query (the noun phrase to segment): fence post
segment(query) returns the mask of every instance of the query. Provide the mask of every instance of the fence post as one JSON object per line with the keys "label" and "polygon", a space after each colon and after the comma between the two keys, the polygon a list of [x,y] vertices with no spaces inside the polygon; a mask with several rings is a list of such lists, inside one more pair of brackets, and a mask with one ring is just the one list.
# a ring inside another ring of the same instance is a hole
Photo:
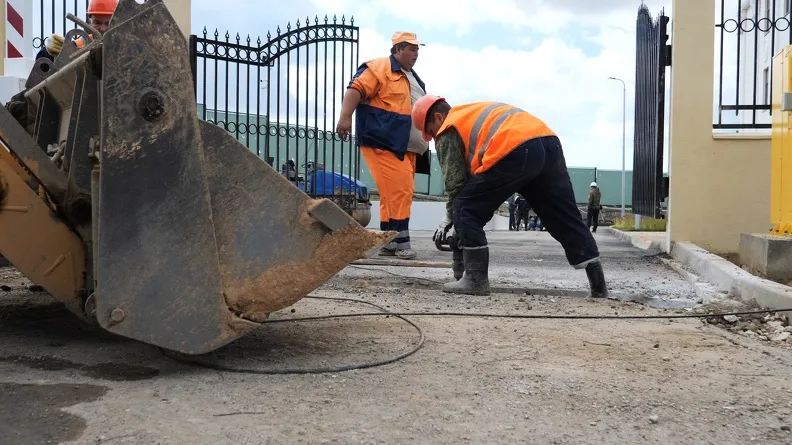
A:
{"label": "fence post", "polygon": [[198,93],[197,88],[197,35],[191,34],[188,41],[190,62],[194,93],[197,101],[198,97],[197,96]]}

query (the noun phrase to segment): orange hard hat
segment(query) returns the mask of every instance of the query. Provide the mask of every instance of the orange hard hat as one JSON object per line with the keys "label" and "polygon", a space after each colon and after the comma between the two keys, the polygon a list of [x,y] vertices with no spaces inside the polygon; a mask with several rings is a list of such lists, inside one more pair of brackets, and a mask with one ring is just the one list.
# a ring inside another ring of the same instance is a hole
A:
{"label": "orange hard hat", "polygon": [[422,134],[423,139],[427,142],[431,140],[433,137],[425,132],[425,126],[427,115],[431,107],[438,101],[446,99],[442,97],[433,95],[426,95],[419,98],[415,103],[412,110],[412,118],[413,124]]}
{"label": "orange hard hat", "polygon": [[118,0],[91,0],[88,6],[86,13],[88,15],[112,15],[118,4]]}

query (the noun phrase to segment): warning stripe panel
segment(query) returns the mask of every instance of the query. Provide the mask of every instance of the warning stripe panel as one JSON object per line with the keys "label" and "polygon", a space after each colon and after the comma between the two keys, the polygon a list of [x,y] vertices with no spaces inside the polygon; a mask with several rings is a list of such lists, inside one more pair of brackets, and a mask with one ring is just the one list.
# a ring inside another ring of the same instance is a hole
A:
{"label": "warning stripe panel", "polygon": [[24,35],[24,21],[22,17],[10,3],[7,3],[7,23],[11,25],[20,35]]}
{"label": "warning stripe panel", "polygon": [[9,41],[8,43],[7,41],[7,58],[22,58],[23,56],[17,48]]}

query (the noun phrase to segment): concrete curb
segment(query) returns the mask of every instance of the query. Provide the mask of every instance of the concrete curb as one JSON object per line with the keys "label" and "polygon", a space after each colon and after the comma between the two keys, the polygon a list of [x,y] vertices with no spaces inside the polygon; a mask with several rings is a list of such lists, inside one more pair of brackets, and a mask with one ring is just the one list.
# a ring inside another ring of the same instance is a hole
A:
{"label": "concrete curb", "polygon": [[[774,309],[792,309],[792,287],[784,285],[752,275],[729,261],[702,248],[690,242],[675,242],[670,253],[672,257],[695,271],[704,279],[710,282],[720,291],[728,292],[746,303],[754,302],[763,308]],[[792,312],[785,312],[781,314],[792,321]]]}
{"label": "concrete curb", "polygon": [[661,242],[646,240],[642,242],[635,237],[626,232],[610,227],[603,227],[602,230],[606,233],[608,233],[626,242],[630,243],[635,247],[647,253],[654,254],[660,253],[664,250]]}

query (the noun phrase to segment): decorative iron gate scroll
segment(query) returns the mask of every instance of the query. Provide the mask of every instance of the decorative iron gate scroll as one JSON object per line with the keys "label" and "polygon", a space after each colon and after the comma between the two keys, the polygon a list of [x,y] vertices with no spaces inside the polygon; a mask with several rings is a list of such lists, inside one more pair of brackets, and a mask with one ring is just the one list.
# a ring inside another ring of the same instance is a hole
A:
{"label": "decorative iron gate scroll", "polygon": [[[287,24],[284,31],[279,26],[273,35],[268,31],[265,42],[258,38],[254,43],[249,36],[243,39],[238,33],[233,39],[227,31],[223,36],[217,30],[210,36],[205,27],[201,38],[192,34],[189,41],[199,118],[223,127],[273,167],[303,179],[318,178],[312,173],[323,167],[328,173],[334,171],[336,175],[325,175],[326,187],[332,187],[335,201],[348,201],[341,206],[349,209],[358,195],[338,174],[348,177],[353,185],[360,175],[361,158],[355,137],[344,142],[333,130],[347,84],[359,65],[359,29],[352,19],[325,16],[323,22],[318,18]],[[319,191],[306,186],[308,194],[315,197]],[[297,172],[285,165],[291,160]]]}

